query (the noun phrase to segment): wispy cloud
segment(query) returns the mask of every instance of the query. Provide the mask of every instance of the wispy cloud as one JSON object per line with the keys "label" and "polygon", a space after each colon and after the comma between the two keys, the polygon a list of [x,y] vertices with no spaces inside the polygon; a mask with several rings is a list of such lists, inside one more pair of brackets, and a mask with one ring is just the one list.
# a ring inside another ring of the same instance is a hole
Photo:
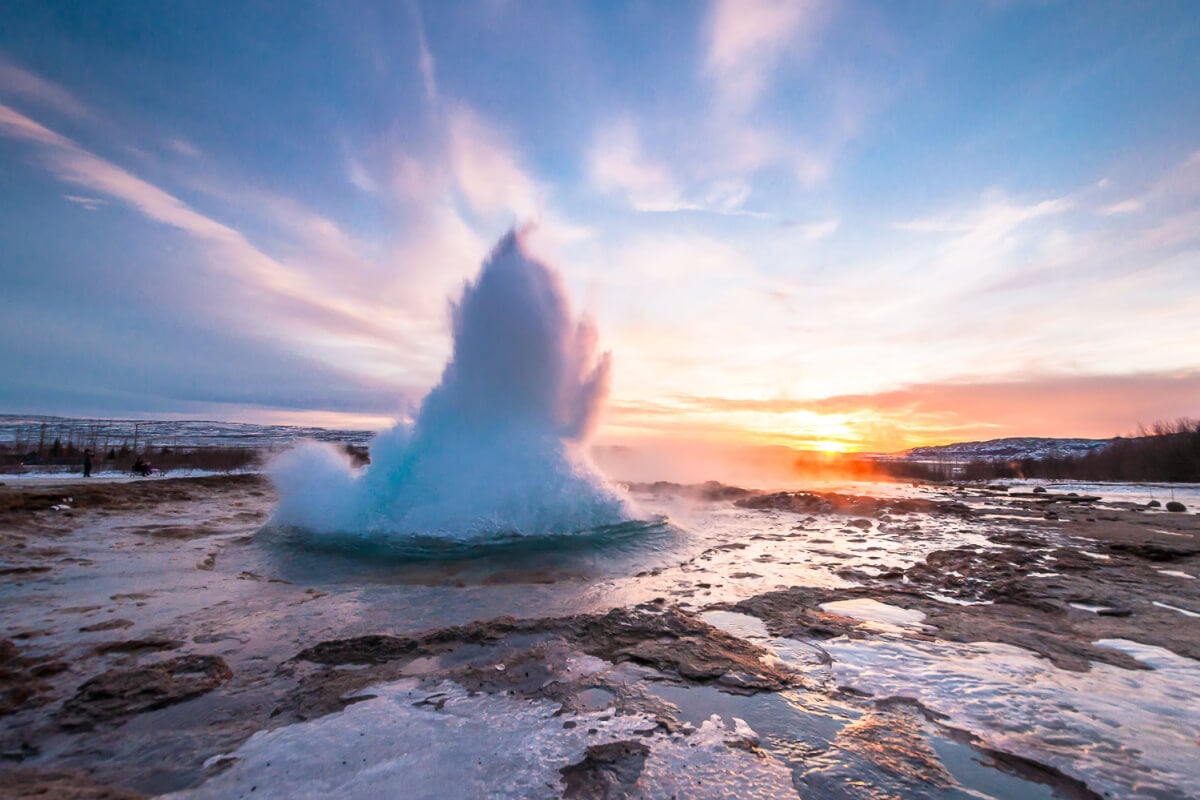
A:
{"label": "wispy cloud", "polygon": [[451,168],[459,189],[475,211],[483,214],[510,213],[517,221],[538,216],[542,206],[541,193],[536,185],[521,166],[504,136],[465,104],[453,108],[449,116],[449,154]]}
{"label": "wispy cloud", "polygon": [[857,133],[859,113],[848,114],[846,99],[849,94],[842,81],[831,81],[826,75],[810,75],[807,82],[814,95],[830,106],[820,129],[780,131],[754,113],[784,62],[806,60],[815,50],[833,12],[826,0],[713,0],[706,23],[707,47],[702,73],[712,87],[719,112],[703,126],[714,140],[706,156],[715,163],[724,164],[726,170],[744,176],[770,165],[782,165],[791,172],[800,188],[811,189],[829,180],[837,150]]}
{"label": "wispy cloud", "polygon": [[0,104],[0,132],[13,138],[22,139],[58,148],[70,148],[74,145],[67,139],[7,106]]}
{"label": "wispy cloud", "polygon": [[[1140,193],[1122,200],[1102,205],[1095,210],[1097,214],[1107,217],[1143,215],[1146,226],[1141,237],[1150,244],[1167,247],[1183,244],[1200,235],[1196,225],[1197,215],[1196,205],[1200,199],[1200,151],[1195,151],[1147,183]],[[1106,179],[1098,188],[1105,189],[1110,188],[1111,182]]]}
{"label": "wispy cloud", "polygon": [[810,46],[824,16],[823,4],[817,0],[716,0],[712,6],[709,19],[709,43],[705,68],[716,84],[719,96],[730,107],[745,109],[752,107],[764,90],[775,67],[785,53]]}
{"label": "wispy cloud", "polygon": [[166,145],[167,149],[177,154],[192,158],[196,158],[201,155],[200,150],[190,141],[182,137],[174,137],[167,140]]}
{"label": "wispy cloud", "polygon": [[11,96],[23,99],[45,108],[73,118],[83,119],[90,116],[88,109],[68,91],[57,84],[19,67],[7,61],[0,54],[0,96]]}
{"label": "wispy cloud", "polygon": [[423,17],[418,4],[416,0],[412,0],[411,6],[416,25],[418,52],[418,66],[427,100],[436,105],[439,101],[439,93],[436,76],[436,63],[427,41]]}
{"label": "wispy cloud", "polygon": [[590,184],[600,193],[620,195],[633,210],[644,212],[660,212],[694,211],[726,215],[765,216],[742,208],[753,192],[751,184],[743,177],[726,177],[708,181],[698,179],[685,189],[684,182],[665,164],[651,158],[644,152],[637,127],[631,119],[623,119],[606,125],[599,130],[586,156],[586,166]]}
{"label": "wispy cloud", "polygon": [[348,155],[346,159],[346,174],[350,183],[361,191],[374,194],[379,191],[379,183],[362,162],[356,157]]}
{"label": "wispy cloud", "polygon": [[614,192],[622,194],[634,209],[642,211],[663,211],[678,210],[685,207],[674,178],[665,166],[651,161],[643,152],[636,127],[631,120],[623,120],[601,129],[587,155],[587,169],[592,184],[602,192]]}
{"label": "wispy cloud", "polygon": [[829,219],[820,221],[802,224],[800,230],[803,238],[809,241],[814,241],[830,237],[836,233],[840,226],[840,219]]}
{"label": "wispy cloud", "polygon": [[1001,193],[993,191],[988,193],[980,207],[967,211],[943,216],[920,218],[895,223],[893,227],[898,230],[915,233],[961,234],[979,242],[994,242],[1028,221],[1070,210],[1075,203],[1065,196],[1027,204],[1014,203]]}
{"label": "wispy cloud", "polygon": [[1123,214],[1138,213],[1144,209],[1144,203],[1136,198],[1115,203],[1102,207],[1099,211],[1100,215],[1109,216]]}
{"label": "wispy cloud", "polygon": [[63,198],[70,202],[80,206],[87,210],[91,211],[95,210],[101,206],[106,205],[107,201],[101,198],[69,194],[64,194]]}

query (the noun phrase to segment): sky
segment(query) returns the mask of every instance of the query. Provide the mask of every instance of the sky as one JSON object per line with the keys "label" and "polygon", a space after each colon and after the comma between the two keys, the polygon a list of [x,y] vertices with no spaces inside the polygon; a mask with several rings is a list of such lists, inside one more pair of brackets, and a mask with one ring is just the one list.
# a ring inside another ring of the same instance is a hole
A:
{"label": "sky", "polygon": [[597,441],[614,444],[660,441],[768,444],[831,450],[893,451],[917,445],[1021,435],[1108,437],[1176,416],[1200,416],[1200,8],[1191,0],[1130,2],[719,0],[715,2],[313,2],[102,3],[8,0],[0,43],[0,412],[200,418],[378,428],[409,415],[439,377],[450,350],[449,304],[508,228],[535,222],[534,247],[563,274],[577,310],[592,317],[613,360],[612,393]]}

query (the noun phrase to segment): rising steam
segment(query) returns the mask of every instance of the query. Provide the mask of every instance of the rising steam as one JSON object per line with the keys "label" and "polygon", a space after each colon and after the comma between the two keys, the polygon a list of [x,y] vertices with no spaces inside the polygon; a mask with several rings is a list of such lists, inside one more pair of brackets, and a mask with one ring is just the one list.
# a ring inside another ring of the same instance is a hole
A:
{"label": "rising steam", "polygon": [[604,481],[582,453],[608,390],[610,354],[595,355],[596,334],[589,322],[574,320],[558,274],[529,254],[522,231],[507,234],[487,259],[474,283],[466,283],[460,301],[452,307],[453,353],[440,382],[424,400],[415,421],[384,432],[371,444],[371,466],[355,473],[345,455],[332,447],[309,442],[281,456],[271,466],[270,475],[282,494],[273,522],[323,533],[364,533],[473,539],[499,534],[542,535],[581,531],[626,520],[630,515],[622,495]]}

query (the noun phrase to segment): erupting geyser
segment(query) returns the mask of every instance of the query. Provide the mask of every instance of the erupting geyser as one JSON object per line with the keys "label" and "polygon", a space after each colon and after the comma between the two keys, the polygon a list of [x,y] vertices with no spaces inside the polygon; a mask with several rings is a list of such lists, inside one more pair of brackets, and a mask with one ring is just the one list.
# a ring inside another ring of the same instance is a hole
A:
{"label": "erupting geyser", "polygon": [[558,274],[529,254],[522,231],[506,234],[485,262],[475,282],[466,284],[460,301],[452,307],[453,353],[440,382],[424,400],[414,423],[400,425],[380,435],[371,446],[371,466],[355,473],[345,455],[332,447],[309,442],[277,458],[269,471],[282,496],[273,521],[321,533],[449,537],[462,540],[501,535],[540,535],[576,532],[625,521],[630,516],[625,499],[589,464],[583,449],[608,390],[609,354],[595,355],[596,334],[589,322],[574,320]]}

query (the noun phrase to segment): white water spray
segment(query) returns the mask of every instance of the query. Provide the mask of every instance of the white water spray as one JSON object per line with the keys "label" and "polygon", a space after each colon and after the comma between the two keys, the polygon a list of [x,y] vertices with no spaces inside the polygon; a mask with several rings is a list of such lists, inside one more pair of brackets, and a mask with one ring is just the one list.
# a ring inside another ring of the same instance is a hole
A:
{"label": "white water spray", "polygon": [[466,283],[460,301],[452,307],[453,353],[440,382],[425,399],[415,421],[384,432],[371,444],[371,466],[355,473],[345,455],[331,446],[310,442],[280,456],[269,472],[282,497],[272,522],[322,533],[431,536],[470,540],[497,535],[540,535],[570,533],[625,521],[631,514],[621,493],[603,480],[582,451],[608,390],[610,354],[595,355],[596,334],[589,322],[574,320],[558,274],[529,254],[524,231],[507,233],[487,259],[474,283]]}

